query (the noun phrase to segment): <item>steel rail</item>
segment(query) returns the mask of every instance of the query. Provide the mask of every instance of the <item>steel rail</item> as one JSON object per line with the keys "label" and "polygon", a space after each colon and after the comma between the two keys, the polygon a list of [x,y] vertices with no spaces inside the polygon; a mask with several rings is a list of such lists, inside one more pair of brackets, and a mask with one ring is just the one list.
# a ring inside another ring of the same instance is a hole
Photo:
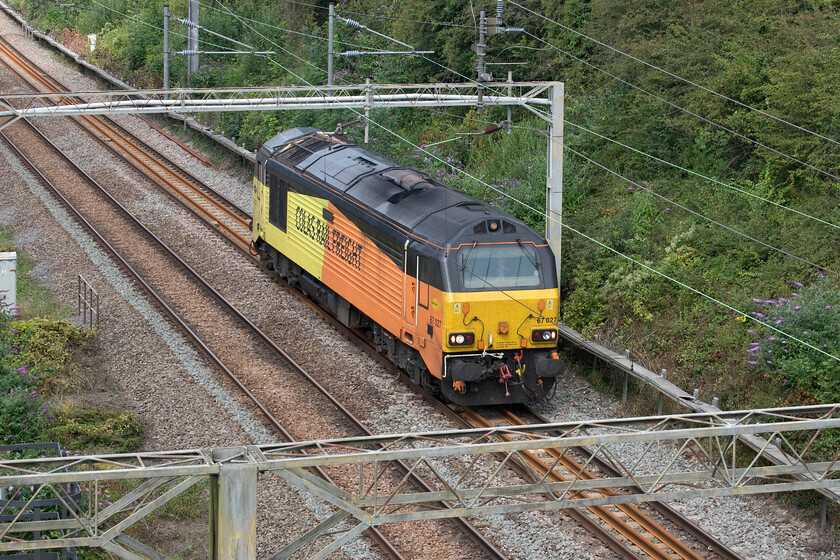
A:
{"label": "steel rail", "polygon": [[[628,516],[682,558],[686,560],[702,560],[701,556],[689,548],[677,538],[643,512],[636,506],[632,504],[620,504],[615,507]],[[549,455],[560,462],[564,466],[576,477],[588,480],[598,478],[595,474],[585,469],[567,453],[560,453],[555,450],[548,450]],[[527,423],[507,409],[500,409],[500,414],[513,425],[527,425]],[[609,490],[599,490],[598,493],[605,495],[616,495],[617,492]],[[541,469],[552,470],[549,466],[542,462]],[[639,532],[634,530],[643,540],[644,536]]]}
{"label": "steel rail", "polygon": [[[668,505],[667,503],[659,501],[652,501],[647,504],[663,516],[679,526],[683,530],[689,533],[705,545],[716,554],[726,560],[742,560],[742,557]],[[613,477],[621,476],[620,472],[600,456],[595,456],[591,463]],[[549,424],[551,420],[529,408],[528,412],[536,418],[538,423]],[[582,450],[586,457],[594,456],[585,446]],[[630,490],[640,493],[640,489],[631,487]]]}
{"label": "steel rail", "polygon": [[[296,441],[286,429],[245,385],[165,301],[82,214],[17,146],[10,140],[4,132],[0,131],[0,135],[13,150],[71,213],[117,261],[142,287],[145,292],[160,306],[182,332],[248,397],[263,414],[268,422],[289,442]],[[91,177],[77,166],[65,154],[30,123],[24,121],[58,153],[70,163],[86,180],[96,187],[131,219],[153,240],[222,302],[237,313],[236,308],[215,290],[161,240],[150,231]],[[390,558],[397,560],[405,559],[377,528],[373,527],[366,531]],[[330,477],[318,467],[315,473],[332,483]]]}
{"label": "steel rail", "polygon": [[136,118],[157,132],[176,144],[181,148],[186,151],[205,166],[210,168],[215,169],[215,165],[210,160],[206,158],[184,142],[178,138],[164,130],[154,123],[147,119],[138,115],[134,118]]}
{"label": "steel rail", "polygon": [[[672,557],[614,513],[604,506],[587,506],[588,510],[649,556],[657,560],[672,560]],[[547,475],[552,481],[557,482],[567,481],[569,477],[558,473],[551,467],[531,453],[522,453],[526,461],[530,466],[542,474]],[[494,427],[493,423],[473,409],[467,409],[463,412],[468,419],[480,427]],[[680,557],[693,560],[702,560],[699,556],[694,555]],[[585,493],[580,493],[572,497],[576,499],[590,496]],[[505,441],[510,441],[509,437],[499,433],[497,437]],[[518,425],[513,421],[505,418],[512,425]],[[569,469],[572,477],[578,475]],[[561,455],[557,454],[555,458],[561,460]]]}
{"label": "steel rail", "polygon": [[[370,430],[336,399],[307,372],[255,325],[242,314],[207,283],[191,268],[146,228],[101,187],[97,185],[103,192],[107,196],[164,248],[221,301],[223,302],[243,321],[293,368],[305,378],[335,406],[346,418],[366,435],[374,435]],[[493,545],[473,526],[466,519],[456,517],[455,522],[459,525],[464,533],[493,558],[506,559],[506,556]],[[243,391],[247,391],[238,379],[214,355],[210,359],[222,368],[225,372]],[[432,491],[430,487],[417,475],[412,473],[412,480],[425,491]],[[246,395],[255,402],[262,412],[272,418],[264,406],[259,403],[249,391]],[[197,342],[204,352],[211,352],[203,342]],[[188,337],[195,340],[197,335],[188,329]],[[373,537],[378,541],[386,539],[374,528],[375,533],[380,535],[380,538]],[[409,466],[401,464],[401,468],[406,472],[410,472]],[[89,181],[95,182],[92,178],[79,169]],[[394,549],[392,545],[383,543],[383,549],[389,548]],[[171,309],[166,308],[168,312],[175,313]],[[272,424],[276,424],[276,420],[271,419]],[[445,503],[441,506],[448,507]],[[257,259],[253,260],[258,263]]]}
{"label": "steel rail", "polygon": [[[96,131],[99,141],[108,148],[134,164],[176,196],[199,209],[199,213],[209,218],[213,213],[204,210],[201,205],[202,201],[215,208],[246,232],[250,231],[247,213],[189,173],[183,170],[168,158],[126,130],[108,117],[81,116],[77,119]],[[19,65],[29,76],[51,92],[59,93],[67,88],[57,80],[49,76],[35,64],[28,60],[8,42],[0,41],[0,50]],[[216,215],[211,224],[224,230],[230,238],[247,248],[250,242],[247,236],[235,230]],[[191,199],[188,193],[192,193],[199,199],[197,203]],[[23,75],[16,71],[18,75],[25,79]],[[67,98],[62,98],[62,102],[67,102]],[[178,186],[185,187],[188,192]]]}

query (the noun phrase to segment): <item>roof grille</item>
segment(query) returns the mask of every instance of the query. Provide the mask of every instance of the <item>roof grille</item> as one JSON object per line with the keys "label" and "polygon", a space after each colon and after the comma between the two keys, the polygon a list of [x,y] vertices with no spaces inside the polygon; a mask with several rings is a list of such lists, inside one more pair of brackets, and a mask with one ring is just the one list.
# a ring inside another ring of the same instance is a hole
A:
{"label": "roof grille", "polygon": [[[304,160],[314,153],[329,147],[334,143],[332,137],[322,133],[316,133],[292,142],[283,147],[277,155],[276,159],[290,166],[296,166]],[[339,143],[345,143],[337,139],[334,139]]]}

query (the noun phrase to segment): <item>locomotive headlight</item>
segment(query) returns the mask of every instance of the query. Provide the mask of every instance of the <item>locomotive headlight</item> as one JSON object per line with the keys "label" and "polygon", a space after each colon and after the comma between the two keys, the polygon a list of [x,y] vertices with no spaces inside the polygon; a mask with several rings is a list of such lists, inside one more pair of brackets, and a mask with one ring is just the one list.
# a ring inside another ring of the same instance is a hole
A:
{"label": "locomotive headlight", "polygon": [[474,344],[475,340],[474,333],[470,332],[465,332],[463,333],[454,333],[450,334],[448,338],[448,342],[450,346],[470,346]]}
{"label": "locomotive headlight", "polygon": [[553,329],[537,329],[532,331],[531,341],[535,342],[542,342],[540,343],[556,341],[557,337],[557,330],[552,328]]}

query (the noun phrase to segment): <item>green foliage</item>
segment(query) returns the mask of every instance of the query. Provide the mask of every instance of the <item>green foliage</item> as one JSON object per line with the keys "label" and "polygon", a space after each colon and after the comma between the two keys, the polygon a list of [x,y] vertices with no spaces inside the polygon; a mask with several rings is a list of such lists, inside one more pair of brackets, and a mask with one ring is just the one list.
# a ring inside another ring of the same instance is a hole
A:
{"label": "green foliage", "polygon": [[11,317],[6,311],[0,311],[0,425],[2,429],[0,440],[3,444],[11,444],[40,441],[46,427],[52,418],[40,390],[40,381],[35,369],[27,364],[21,364],[17,358],[17,352],[26,345],[19,338],[19,334]]}
{"label": "green foliage", "polygon": [[127,452],[138,449],[142,438],[142,428],[136,415],[122,412],[109,412],[94,408],[84,409],[68,405],[60,408],[57,415],[53,414],[50,402],[55,393],[71,386],[77,374],[74,355],[96,338],[96,332],[83,330],[67,321],[41,318],[14,321],[8,312],[0,312],[0,427],[0,443],[8,444],[38,442],[57,440],[66,449],[84,449],[90,451]]}
{"label": "green foliage", "polygon": [[116,411],[108,411],[97,408],[82,408],[70,405],[66,405],[59,408],[56,414],[56,423],[46,432],[49,438],[60,443],[63,449],[83,449],[89,452],[100,452],[123,453],[137,451],[140,447],[143,434],[143,428],[136,414]]}
{"label": "green foliage", "polygon": [[76,353],[96,338],[96,331],[85,330],[64,320],[56,320],[41,318],[15,322],[15,328],[18,332],[18,344],[20,349],[16,357],[17,363],[31,365],[41,380],[40,384],[43,389],[52,393],[59,393],[74,386],[77,382],[77,370],[72,359]]}
{"label": "green foliage", "polygon": [[[787,0],[691,3],[655,0],[541,0],[532,7],[549,21],[506,4],[505,24],[528,29],[528,34],[494,35],[487,39],[488,62],[524,62],[513,67],[516,80],[564,80],[567,88],[565,146],[644,186],[644,191],[567,150],[564,155],[564,224],[633,259],[733,307],[743,307],[744,294],[779,293],[787,278],[812,279],[813,270],[774,251],[772,245],[836,271],[840,265],[834,231],[734,191],[726,185],[838,224],[837,183],[812,168],[840,169],[840,151],[830,143],[610,51],[548,20],[553,20],[713,90],[831,138],[840,138],[840,103],[836,3]],[[792,377],[772,375],[773,385],[742,361],[741,348],[749,339],[746,326],[724,308],[567,230],[564,238],[561,286],[566,322],[586,332],[634,343],[634,348],[673,372],[675,382],[721,396],[725,407],[778,402],[791,396]],[[544,229],[545,179],[545,123],[523,109],[513,109],[513,133],[474,134],[507,118],[505,109],[485,107],[482,113],[460,109],[373,111],[370,147],[498,207],[540,230]],[[465,81],[475,75],[475,10],[491,8],[458,0],[340,1],[337,10],[386,35],[434,54],[428,57],[337,57],[335,83],[343,84]],[[274,62],[258,56],[205,55],[191,85],[211,87],[324,83],[326,10],[296,3],[277,6],[256,0],[238,0],[202,8],[201,25],[262,50],[275,51]],[[37,24],[58,35],[64,28],[100,35],[95,60],[140,86],[160,86],[162,42],[159,29],[163,0],[117,0],[108,11],[88,0],[70,6],[37,0],[13,0]],[[230,113],[200,117],[239,144],[252,150],[279,131],[295,126],[314,126],[330,130],[359,116],[351,111],[336,109],[322,112]],[[336,50],[372,48],[394,51],[396,44],[338,22],[335,30]],[[800,362],[812,378],[796,380],[796,396],[812,398],[829,383],[819,355]],[[184,57],[171,57],[172,85],[186,85]],[[170,2],[173,16],[186,17],[186,0]],[[185,38],[172,33],[172,51],[186,49]],[[401,142],[431,146],[432,158]],[[348,126],[343,133],[360,141],[361,126]],[[717,222],[762,241],[757,244],[719,226]],[[690,170],[668,167],[641,152]],[[246,19],[232,18],[227,9]]]}
{"label": "green foliage", "polygon": [[788,298],[781,297],[776,300],[762,300],[762,311],[752,313],[768,325],[782,332],[767,328],[750,343],[747,363],[760,372],[789,388],[797,401],[827,403],[840,401],[840,361],[832,356],[840,356],[840,289],[821,280],[806,287],[802,286]]}

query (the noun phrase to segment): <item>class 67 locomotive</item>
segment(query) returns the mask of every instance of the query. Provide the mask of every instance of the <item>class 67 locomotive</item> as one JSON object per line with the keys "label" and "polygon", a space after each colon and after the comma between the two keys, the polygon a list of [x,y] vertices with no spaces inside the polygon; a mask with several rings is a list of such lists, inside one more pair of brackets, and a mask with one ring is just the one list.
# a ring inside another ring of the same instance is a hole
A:
{"label": "class 67 locomotive", "polygon": [[450,188],[424,174],[336,136],[313,128],[296,128],[278,134],[259,149],[255,166],[252,240],[262,263],[329,309],[347,327],[361,331],[373,341],[379,351],[404,370],[414,382],[450,402],[466,406],[520,403],[542,398],[551,392],[565,367],[557,352],[558,292],[554,257],[545,239],[519,221]]}

